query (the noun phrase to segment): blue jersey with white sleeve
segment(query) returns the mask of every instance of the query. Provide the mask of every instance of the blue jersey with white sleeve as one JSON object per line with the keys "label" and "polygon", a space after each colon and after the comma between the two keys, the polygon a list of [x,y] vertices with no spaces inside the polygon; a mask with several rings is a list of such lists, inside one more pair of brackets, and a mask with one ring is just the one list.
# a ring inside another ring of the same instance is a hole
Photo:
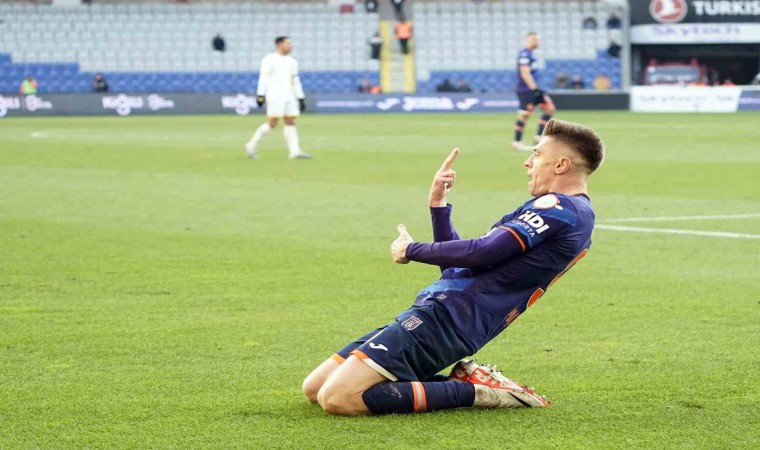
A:
{"label": "blue jersey with white sleeve", "polygon": [[415,301],[415,305],[438,305],[447,308],[459,336],[473,354],[500,333],[531,305],[541,297],[563,274],[588,253],[595,217],[589,198],[585,195],[570,196],[557,193],[550,193],[529,201],[496,222],[487,234],[478,239],[462,240],[453,227],[450,217],[452,207],[431,208],[435,243],[410,243],[406,253],[408,259],[440,266],[442,277],[421,291]]}

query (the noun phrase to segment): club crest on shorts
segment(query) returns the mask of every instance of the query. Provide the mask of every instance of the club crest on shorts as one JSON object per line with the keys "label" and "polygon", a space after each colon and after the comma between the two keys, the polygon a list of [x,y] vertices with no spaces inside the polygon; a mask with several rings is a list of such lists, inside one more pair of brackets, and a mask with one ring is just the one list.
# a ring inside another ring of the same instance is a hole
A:
{"label": "club crest on shorts", "polygon": [[416,316],[412,316],[402,322],[401,324],[406,330],[411,331],[415,329],[424,322]]}

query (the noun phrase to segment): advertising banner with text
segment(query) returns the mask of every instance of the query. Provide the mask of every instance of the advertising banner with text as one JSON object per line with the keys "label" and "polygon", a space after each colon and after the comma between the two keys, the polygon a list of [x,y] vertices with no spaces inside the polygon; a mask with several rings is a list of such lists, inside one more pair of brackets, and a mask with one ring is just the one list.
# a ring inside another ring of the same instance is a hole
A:
{"label": "advertising banner with text", "polygon": [[635,112],[695,112],[728,113],[735,112],[739,110],[752,110],[750,101],[742,105],[742,100],[754,100],[753,95],[760,91],[748,91],[744,92],[738,87],[687,87],[665,86],[636,86],[631,89],[631,110]]}
{"label": "advertising banner with text", "polygon": [[636,44],[689,44],[712,43],[760,43],[760,0],[639,0],[630,2],[631,24],[631,43]]}

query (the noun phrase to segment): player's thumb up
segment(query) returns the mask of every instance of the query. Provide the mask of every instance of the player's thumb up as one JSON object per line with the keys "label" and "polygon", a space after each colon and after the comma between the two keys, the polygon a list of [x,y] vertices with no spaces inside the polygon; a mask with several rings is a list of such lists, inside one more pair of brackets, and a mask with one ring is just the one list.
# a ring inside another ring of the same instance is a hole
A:
{"label": "player's thumb up", "polygon": [[399,224],[397,228],[399,235],[397,239],[391,244],[391,251],[393,259],[396,263],[405,264],[409,262],[405,255],[406,255],[406,248],[413,240],[403,224]]}
{"label": "player's thumb up", "polygon": [[399,239],[403,241],[410,242],[414,241],[412,237],[409,233],[406,228],[404,224],[399,224],[397,228],[399,233]]}

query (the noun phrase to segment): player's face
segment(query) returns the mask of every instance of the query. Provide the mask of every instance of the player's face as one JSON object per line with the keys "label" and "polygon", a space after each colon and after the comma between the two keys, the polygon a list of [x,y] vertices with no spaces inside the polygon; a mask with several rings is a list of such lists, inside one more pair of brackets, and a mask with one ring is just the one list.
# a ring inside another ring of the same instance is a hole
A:
{"label": "player's face", "polygon": [[529,192],[532,196],[537,197],[549,193],[555,177],[554,169],[560,156],[557,149],[552,146],[552,137],[543,137],[539,143],[534,149],[533,154],[524,162],[524,166],[528,169],[527,174],[530,178],[528,185]]}
{"label": "player's face", "polygon": [[290,54],[292,50],[292,43],[290,39],[286,39],[278,45],[278,50],[281,54],[286,55]]}
{"label": "player's face", "polygon": [[540,37],[537,35],[531,35],[526,38],[526,47],[533,49],[538,48],[540,44]]}

